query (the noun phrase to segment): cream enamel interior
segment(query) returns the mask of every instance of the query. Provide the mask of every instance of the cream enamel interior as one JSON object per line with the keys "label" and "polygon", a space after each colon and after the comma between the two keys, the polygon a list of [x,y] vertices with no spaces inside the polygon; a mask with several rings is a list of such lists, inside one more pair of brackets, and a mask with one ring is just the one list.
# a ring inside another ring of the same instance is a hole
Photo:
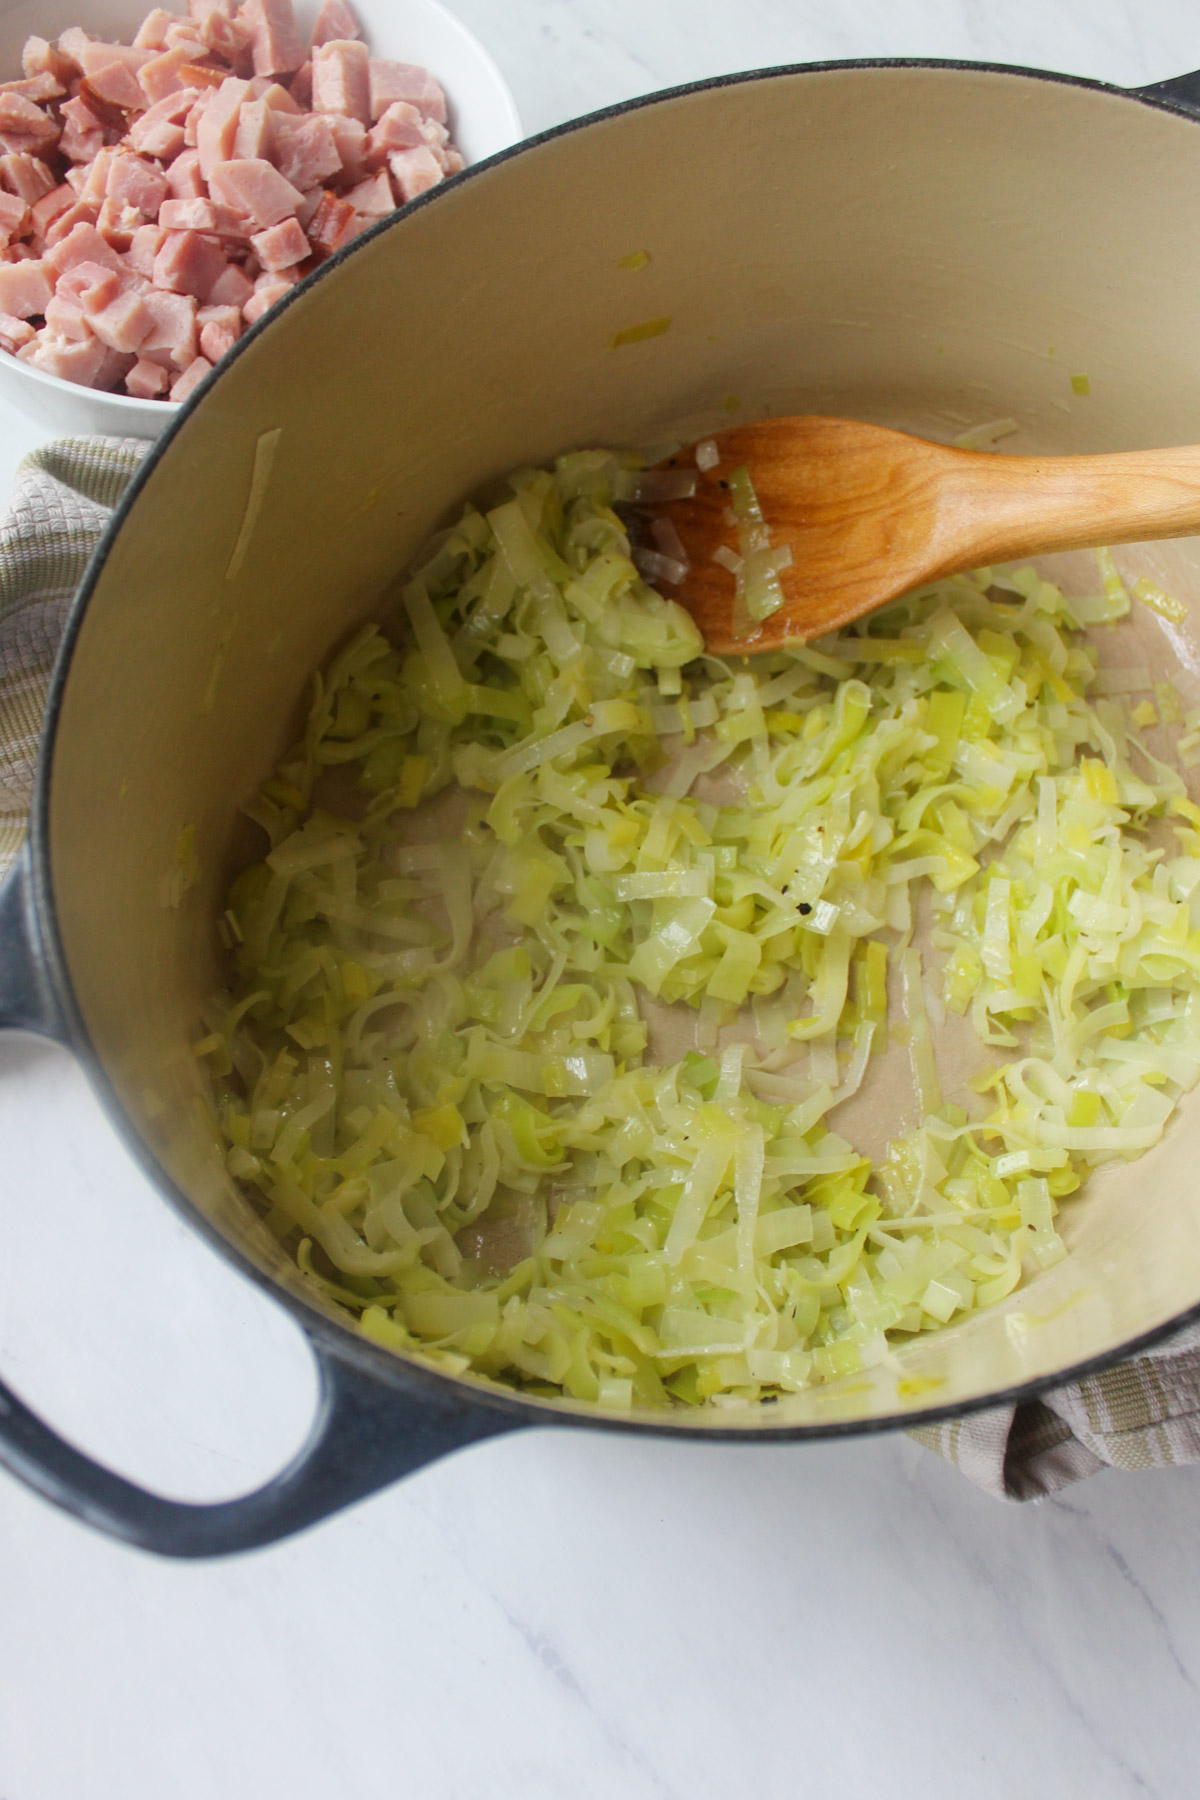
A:
{"label": "cream enamel interior", "polygon": [[[381,610],[391,577],[454,503],[485,480],[568,447],[699,435],[731,415],[816,411],[862,417],[946,438],[970,424],[1012,413],[1023,427],[1005,450],[1087,451],[1195,441],[1200,389],[1200,126],[1113,94],[1010,73],[889,67],[786,73],[681,95],[595,122],[521,152],[402,218],[305,291],[232,363],[162,454],[106,559],[76,643],[54,748],[50,793],[50,869],[67,963],[94,1046],[136,1128],[187,1194],[283,1282],[294,1281],[221,1173],[188,1048],[217,969],[212,928],[233,853],[236,805],[286,739],[311,671],[353,624]],[[863,1419],[974,1399],[1108,1352],[1200,1303],[1200,1109],[1193,1104],[1148,1157],[1106,1174],[1062,1215],[1072,1255],[1001,1306],[899,1353],[919,1397],[899,1395],[892,1369],[788,1400],[740,1422],[760,1426]],[[1124,567],[1151,569],[1200,611],[1200,542],[1121,553]],[[1197,703],[1200,629],[1168,635],[1148,614],[1137,629]],[[229,578],[261,433],[282,434],[246,556]],[[200,876],[177,908],[166,899],[182,827],[194,826]],[[614,332],[657,316],[672,320],[664,335],[613,351]],[[1091,397],[1072,397],[1070,373],[1089,374]],[[635,273],[618,260],[642,248],[653,260]]]}

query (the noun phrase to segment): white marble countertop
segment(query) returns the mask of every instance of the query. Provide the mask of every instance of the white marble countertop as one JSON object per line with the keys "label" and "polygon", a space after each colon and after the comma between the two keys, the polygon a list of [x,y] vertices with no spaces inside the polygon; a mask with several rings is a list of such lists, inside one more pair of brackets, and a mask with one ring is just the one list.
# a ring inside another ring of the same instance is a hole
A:
{"label": "white marble countertop", "polygon": [[[419,1794],[426,1800],[729,1800],[809,1788],[846,1798],[1066,1800],[1178,1800],[1195,1793],[1200,1641],[1200,1469],[1098,1478],[1039,1508],[1003,1508],[905,1439],[798,1448],[667,1446],[563,1432],[501,1440],[443,1463],[287,1545],[219,1565],[170,1566],[104,1542],[0,1476],[0,1800],[323,1800]],[[184,1230],[130,1164],[78,1071],[60,1051],[15,1038],[0,1041],[1,1369],[23,1394],[85,1447],[168,1492],[204,1499],[245,1489],[279,1465],[303,1437],[314,1393],[310,1362],[295,1328]],[[864,55],[932,55],[1052,66],[1135,86],[1200,65],[1200,18],[1186,0],[842,0],[456,0],[506,71],[530,131],[643,91],[738,67]],[[0,416],[0,487],[33,437]]]}

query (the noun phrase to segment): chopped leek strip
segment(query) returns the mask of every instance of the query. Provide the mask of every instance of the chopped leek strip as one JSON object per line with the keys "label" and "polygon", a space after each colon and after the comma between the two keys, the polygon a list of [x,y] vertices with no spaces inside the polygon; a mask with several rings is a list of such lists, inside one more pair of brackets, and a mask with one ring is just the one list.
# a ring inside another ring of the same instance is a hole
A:
{"label": "chopped leek strip", "polygon": [[[1125,695],[1149,674],[1098,676],[1083,624],[1120,617],[1129,599],[1109,557],[1103,597],[1072,600],[1028,569],[938,581],[819,648],[775,651],[744,662],[706,658],[691,618],[643,579],[613,502],[654,503],[690,474],[587,450],[517,474],[486,516],[470,507],[410,571],[394,636],[369,628],[352,637],[319,677],[306,731],[247,809],[268,840],[233,884],[223,916],[231,990],[213,998],[194,1046],[213,1080],[227,1166],[303,1273],[380,1344],[519,1387],[618,1410],[749,1404],[879,1365],[905,1340],[998,1301],[1067,1254],[1058,1209],[1096,1163],[1133,1157],[1159,1140],[1181,1096],[1200,1079],[1200,811],[1131,733]],[[874,1051],[887,1043],[889,952],[916,1084],[912,1126],[875,1166],[829,1126],[834,1107],[870,1084]],[[969,1112],[941,1097],[933,1039],[947,1007],[1009,1056],[966,1080]],[[744,602],[755,560],[774,553],[748,475],[731,471]],[[649,1055],[648,999],[694,1019],[697,1049],[664,1066]],[[1158,717],[1178,720],[1178,696],[1157,685]],[[929,946],[911,943],[919,906],[933,919]],[[1200,743],[1200,716],[1189,715],[1179,754]]]}

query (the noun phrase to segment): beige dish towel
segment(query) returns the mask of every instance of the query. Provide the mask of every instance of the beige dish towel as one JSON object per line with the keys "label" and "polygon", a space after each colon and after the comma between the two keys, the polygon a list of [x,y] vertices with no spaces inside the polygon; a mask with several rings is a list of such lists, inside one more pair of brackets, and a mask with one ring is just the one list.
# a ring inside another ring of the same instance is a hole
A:
{"label": "beige dish towel", "polygon": [[[0,874],[12,864],[24,836],[31,792],[39,726],[57,646],[75,589],[94,545],[148,447],[141,440],[90,438],[55,442],[29,456],[21,466],[10,508],[0,521]],[[1191,1328],[1162,1346],[1130,1362],[1015,1407],[996,1407],[944,1425],[915,1429],[912,1437],[953,1462],[968,1478],[996,1497],[1018,1500],[1042,1498],[1107,1466],[1135,1470],[1200,1461],[1200,1326]]]}

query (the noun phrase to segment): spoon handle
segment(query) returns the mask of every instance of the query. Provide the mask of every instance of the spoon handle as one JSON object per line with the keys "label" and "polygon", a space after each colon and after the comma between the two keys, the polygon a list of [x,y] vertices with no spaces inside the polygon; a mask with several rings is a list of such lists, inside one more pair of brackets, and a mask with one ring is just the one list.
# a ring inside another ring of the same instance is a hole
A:
{"label": "spoon handle", "polygon": [[1177,537],[1200,533],[1200,445],[1123,453],[1064,457],[1022,457],[946,449],[937,466],[936,527],[927,551],[938,573],[1096,545]]}

